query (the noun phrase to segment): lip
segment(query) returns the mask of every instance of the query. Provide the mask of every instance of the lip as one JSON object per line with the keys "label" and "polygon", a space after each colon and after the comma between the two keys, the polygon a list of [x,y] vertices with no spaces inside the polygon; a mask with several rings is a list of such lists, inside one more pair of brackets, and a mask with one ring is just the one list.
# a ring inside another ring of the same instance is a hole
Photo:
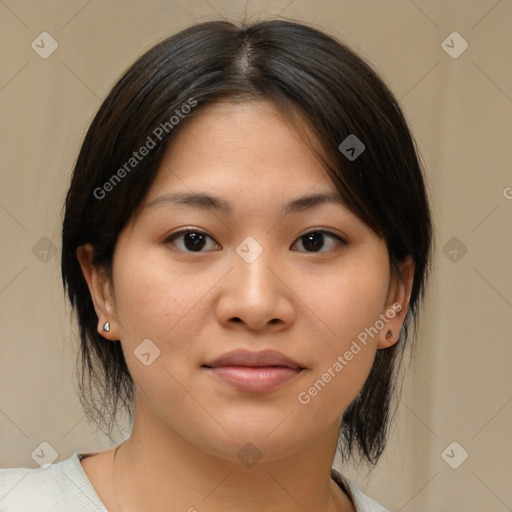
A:
{"label": "lip", "polygon": [[253,352],[245,350],[236,350],[225,354],[202,366],[207,370],[229,384],[242,391],[253,392],[264,392],[272,390],[291,380],[302,372],[305,368],[292,359],[275,350],[266,350],[258,352]]}
{"label": "lip", "polygon": [[263,367],[274,366],[285,367],[295,369],[302,369],[301,365],[292,359],[277,351],[273,350],[264,350],[257,352],[253,352],[246,350],[235,350],[222,355],[211,362],[205,364],[204,366],[213,367],[238,366],[253,367]]}

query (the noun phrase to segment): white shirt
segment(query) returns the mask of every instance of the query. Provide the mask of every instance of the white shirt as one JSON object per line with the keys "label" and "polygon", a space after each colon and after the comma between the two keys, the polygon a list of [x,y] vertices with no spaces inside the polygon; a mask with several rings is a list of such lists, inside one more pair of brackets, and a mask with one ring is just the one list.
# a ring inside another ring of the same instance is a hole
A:
{"label": "white shirt", "polygon": [[[70,458],[50,465],[44,468],[8,468],[0,469],[0,512],[109,512],[100,500],[88,478],[80,462],[83,455],[75,452]],[[333,468],[332,477],[353,502],[356,512],[390,512],[361,492],[356,485]]]}

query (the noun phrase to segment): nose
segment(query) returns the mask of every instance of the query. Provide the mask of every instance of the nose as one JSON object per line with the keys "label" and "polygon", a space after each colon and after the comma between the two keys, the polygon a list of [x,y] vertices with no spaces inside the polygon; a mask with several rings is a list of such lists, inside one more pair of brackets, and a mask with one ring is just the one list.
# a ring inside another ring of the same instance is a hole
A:
{"label": "nose", "polygon": [[293,303],[293,294],[288,283],[290,279],[285,275],[284,266],[276,260],[276,255],[270,250],[264,249],[254,261],[243,257],[236,251],[233,256],[233,268],[221,282],[220,295],[216,308],[216,315],[219,322],[226,328],[243,327],[256,331],[266,328],[276,332],[289,327],[293,321],[295,314]]}

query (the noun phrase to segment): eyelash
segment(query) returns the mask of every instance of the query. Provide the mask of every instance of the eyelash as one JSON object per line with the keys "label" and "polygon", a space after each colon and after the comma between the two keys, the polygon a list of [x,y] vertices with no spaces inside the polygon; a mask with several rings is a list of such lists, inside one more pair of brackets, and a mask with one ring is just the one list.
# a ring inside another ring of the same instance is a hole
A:
{"label": "eyelash", "polygon": [[[205,232],[201,230],[197,229],[185,229],[174,233],[167,237],[164,241],[165,245],[174,242],[178,238],[189,233],[201,234],[213,240],[215,240]],[[319,229],[315,229],[308,232],[298,237],[297,241],[313,233],[320,233],[328,236],[337,240],[340,245],[345,245],[348,243],[338,235],[332,232],[324,230]],[[319,251],[297,251],[300,252],[304,252],[308,254],[315,254],[327,252],[321,250]],[[196,253],[200,254],[208,251],[188,251],[186,250],[181,252],[183,252],[191,254]]]}

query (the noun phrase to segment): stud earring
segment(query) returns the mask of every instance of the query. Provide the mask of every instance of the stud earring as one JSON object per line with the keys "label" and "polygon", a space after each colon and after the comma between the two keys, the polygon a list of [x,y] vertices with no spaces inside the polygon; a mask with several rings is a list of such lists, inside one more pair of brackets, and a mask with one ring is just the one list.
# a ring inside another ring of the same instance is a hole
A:
{"label": "stud earring", "polygon": [[110,324],[111,323],[107,322],[103,325],[103,328],[102,326],[103,331],[108,333],[110,330]]}
{"label": "stud earring", "polygon": [[392,331],[390,330],[389,329],[385,336],[386,340],[389,342],[391,341],[392,337]]}

